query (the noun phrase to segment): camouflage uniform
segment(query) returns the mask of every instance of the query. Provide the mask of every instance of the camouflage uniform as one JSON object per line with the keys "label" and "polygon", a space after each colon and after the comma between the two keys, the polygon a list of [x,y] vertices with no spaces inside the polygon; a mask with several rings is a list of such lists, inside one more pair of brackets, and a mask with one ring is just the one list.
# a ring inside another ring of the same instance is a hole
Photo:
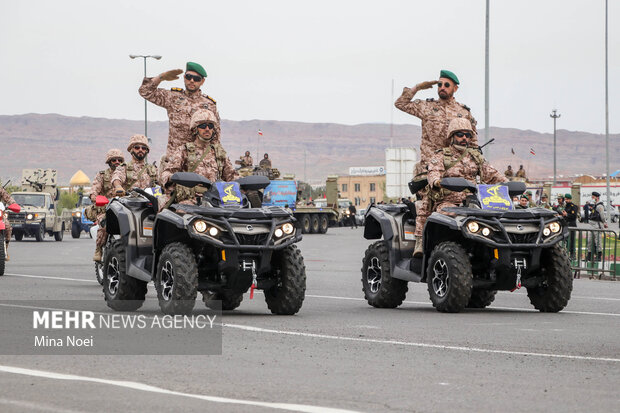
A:
{"label": "camouflage uniform", "polygon": [[[96,195],[94,196],[102,195],[110,199],[114,197],[115,193],[112,183],[113,170],[109,167],[108,169],[98,172],[93,182],[89,196]],[[104,245],[107,234],[104,227],[100,226],[97,232],[96,247],[100,248]],[[101,207],[93,206],[96,213],[96,220],[99,225],[105,217],[105,207]]]}
{"label": "camouflage uniform", "polygon": [[[5,189],[0,186],[0,201],[4,203],[6,207],[12,204],[16,203],[14,199],[11,196]],[[7,246],[12,236],[12,228],[9,221],[7,216],[4,214],[3,218],[5,225],[5,238]]]}
{"label": "camouflage uniform", "polygon": [[[447,100],[430,98],[425,100],[418,99],[411,101],[415,93],[413,89],[405,87],[401,96],[396,100],[395,105],[398,109],[422,119],[422,134],[420,146],[420,161],[415,167],[414,176],[426,173],[429,161],[434,155],[436,151],[450,145],[451,141],[448,133],[448,126],[451,120],[457,118],[469,119],[474,132],[471,142],[472,146],[478,145],[476,133],[476,122],[467,106],[457,102],[453,97]],[[417,214],[415,236],[421,238],[424,225],[431,212],[427,189],[419,192],[422,196],[420,208],[416,208]]]}
{"label": "camouflage uniform", "polygon": [[[169,155],[168,160],[160,175],[160,183],[164,186],[169,185],[172,175],[176,172],[193,172],[205,177],[212,182],[220,180],[231,181],[238,179],[238,175],[219,140],[219,134],[217,134],[217,120],[211,111],[197,111],[191,118],[192,141],[184,144]],[[195,203],[196,190],[176,185],[176,203]],[[215,124],[212,140],[208,142],[203,142],[198,138],[196,130],[197,125],[208,121]]]}
{"label": "camouflage uniform", "polygon": [[263,158],[259,163],[260,168],[265,169],[270,169],[272,168],[272,164],[270,159],[268,158]]}
{"label": "camouflage uniform", "polygon": [[220,136],[219,116],[216,105],[216,101],[208,95],[202,94],[200,89],[194,92],[190,92],[179,88],[173,88],[170,90],[156,87],[160,84],[153,80],[156,78],[145,78],[139,90],[140,95],[145,99],[154,104],[163,107],[167,110],[169,119],[169,136],[166,154],[171,154],[176,149],[184,144],[193,140],[193,136],[190,132],[190,121],[193,114],[199,109],[206,109],[212,112],[217,119],[217,134]]}
{"label": "camouflage uniform", "polygon": [[487,184],[494,184],[506,182],[506,178],[487,162],[477,149],[459,147],[452,145],[437,152],[431,159],[429,164],[428,181],[432,189],[430,193],[430,197],[433,203],[432,210],[440,212],[447,207],[455,207],[460,205],[465,199],[467,194],[463,192],[455,192],[433,186],[433,184],[438,183],[443,177],[461,177],[475,183],[477,182],[477,177],[480,177],[480,182]]}
{"label": "camouflage uniform", "polygon": [[515,176],[519,178],[526,178],[526,175],[525,171],[522,166],[521,166],[519,170],[516,172]]}
{"label": "camouflage uniform", "polygon": [[250,155],[241,157],[242,165],[242,167],[248,167],[253,166],[253,159]]}
{"label": "camouflage uniform", "polygon": [[150,164],[144,160],[140,161],[133,159],[128,164],[124,164],[116,168],[112,175],[112,182],[119,180],[121,185],[126,191],[136,187],[141,189],[157,186],[157,169],[154,165]]}

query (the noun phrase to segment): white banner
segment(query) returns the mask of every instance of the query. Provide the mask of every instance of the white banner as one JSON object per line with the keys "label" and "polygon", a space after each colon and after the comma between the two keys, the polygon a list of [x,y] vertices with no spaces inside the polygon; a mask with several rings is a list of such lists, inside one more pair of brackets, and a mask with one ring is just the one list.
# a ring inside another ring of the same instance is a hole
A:
{"label": "white banner", "polygon": [[366,176],[379,175],[384,175],[386,172],[384,166],[370,166],[366,167],[349,167],[349,175],[355,175],[359,176],[362,175]]}

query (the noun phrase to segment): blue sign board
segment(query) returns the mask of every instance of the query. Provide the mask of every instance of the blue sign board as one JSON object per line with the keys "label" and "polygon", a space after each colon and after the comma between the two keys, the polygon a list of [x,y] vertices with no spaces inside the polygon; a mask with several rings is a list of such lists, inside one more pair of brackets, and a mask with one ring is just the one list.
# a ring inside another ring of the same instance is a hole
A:
{"label": "blue sign board", "polygon": [[513,203],[508,191],[508,187],[500,184],[495,185],[478,185],[478,197],[482,209],[489,210],[493,210],[506,211],[514,209]]}
{"label": "blue sign board", "polygon": [[297,194],[297,186],[295,181],[271,181],[271,183],[265,188],[263,198],[263,205],[268,206],[278,206],[285,207],[287,204],[290,208],[294,208],[296,204]]}

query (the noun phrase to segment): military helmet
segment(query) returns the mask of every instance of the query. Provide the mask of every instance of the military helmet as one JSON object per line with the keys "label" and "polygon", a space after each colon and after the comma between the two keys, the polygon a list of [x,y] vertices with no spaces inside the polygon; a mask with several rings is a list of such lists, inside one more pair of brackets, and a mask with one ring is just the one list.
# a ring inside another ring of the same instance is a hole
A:
{"label": "military helmet", "polygon": [[459,131],[470,131],[473,135],[473,129],[471,124],[469,120],[464,118],[455,118],[450,121],[448,128],[448,137],[450,137],[454,132]]}
{"label": "military helmet", "polygon": [[216,116],[210,110],[202,109],[197,111],[192,115],[190,123],[190,128],[193,132],[196,129],[198,125],[205,123],[213,123],[217,128],[218,122]]}
{"label": "military helmet", "polygon": [[110,149],[106,154],[106,158],[105,162],[106,164],[110,162],[111,159],[116,158],[121,158],[124,162],[124,157],[120,149],[114,148],[115,149]]}
{"label": "military helmet", "polygon": [[137,144],[145,145],[150,152],[150,147],[148,143],[148,139],[146,136],[139,134],[134,134],[130,139],[129,144],[126,151],[130,152],[133,146]]}

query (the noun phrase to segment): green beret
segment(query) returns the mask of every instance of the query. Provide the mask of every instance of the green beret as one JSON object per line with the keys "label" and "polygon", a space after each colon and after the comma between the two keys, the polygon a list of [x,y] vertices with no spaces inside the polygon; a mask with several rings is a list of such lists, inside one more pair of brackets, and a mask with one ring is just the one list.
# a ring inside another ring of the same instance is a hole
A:
{"label": "green beret", "polygon": [[525,192],[525,195],[532,195],[532,192],[529,190]]}
{"label": "green beret", "polygon": [[572,199],[572,195],[570,193],[566,193],[564,196],[565,199]]}
{"label": "green beret", "polygon": [[186,67],[186,71],[193,71],[206,78],[207,74],[205,70],[200,64],[193,62],[187,62]]}
{"label": "green beret", "polygon": [[459,81],[457,77],[453,72],[446,70],[441,70],[440,73],[439,77],[442,78],[447,78],[452,80],[455,84],[459,85]]}
{"label": "green beret", "polygon": [[529,200],[527,196],[525,195],[521,195],[520,199],[524,199]]}

